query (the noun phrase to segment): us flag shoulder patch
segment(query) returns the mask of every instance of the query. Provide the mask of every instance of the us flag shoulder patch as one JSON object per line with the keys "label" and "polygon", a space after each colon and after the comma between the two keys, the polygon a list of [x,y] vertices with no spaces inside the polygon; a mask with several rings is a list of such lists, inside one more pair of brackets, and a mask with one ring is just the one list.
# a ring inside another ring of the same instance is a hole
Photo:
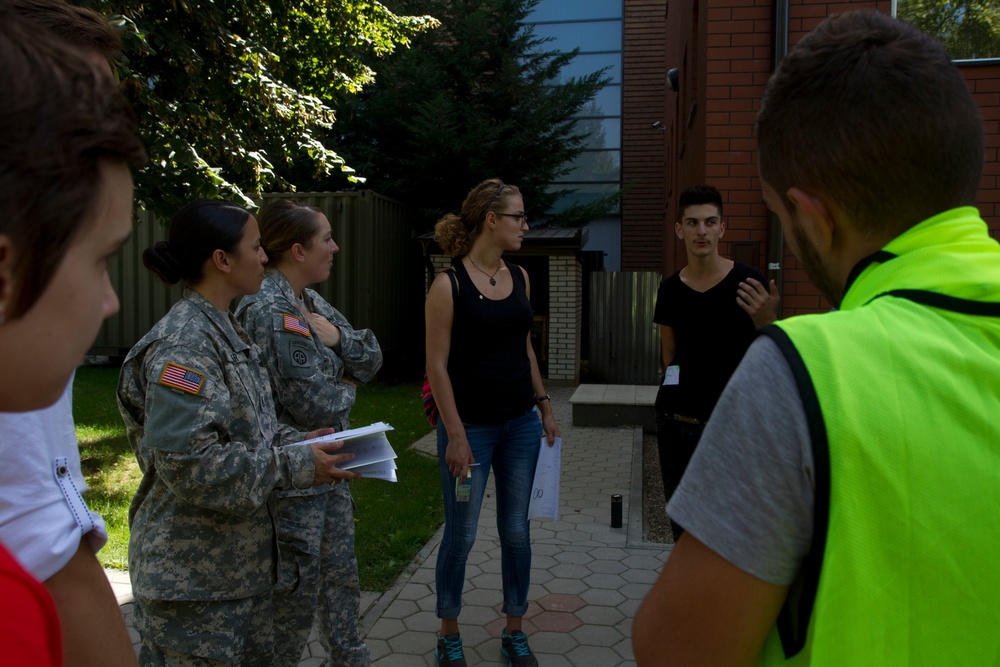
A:
{"label": "us flag shoulder patch", "polygon": [[307,337],[311,337],[311,333],[307,325],[299,318],[289,314],[283,314],[283,323],[285,329]]}
{"label": "us flag shoulder patch", "polygon": [[167,362],[159,380],[160,384],[195,395],[199,394],[203,386],[205,378],[203,374],[171,362]]}

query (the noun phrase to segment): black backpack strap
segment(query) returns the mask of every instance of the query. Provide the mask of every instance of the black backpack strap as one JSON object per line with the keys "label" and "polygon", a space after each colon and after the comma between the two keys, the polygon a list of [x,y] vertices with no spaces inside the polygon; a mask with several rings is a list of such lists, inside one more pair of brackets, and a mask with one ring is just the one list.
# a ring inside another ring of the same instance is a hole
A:
{"label": "black backpack strap", "polygon": [[459,286],[457,277],[453,268],[449,268],[444,271],[448,276],[450,280],[452,289],[453,304],[457,302],[457,298],[459,293]]}

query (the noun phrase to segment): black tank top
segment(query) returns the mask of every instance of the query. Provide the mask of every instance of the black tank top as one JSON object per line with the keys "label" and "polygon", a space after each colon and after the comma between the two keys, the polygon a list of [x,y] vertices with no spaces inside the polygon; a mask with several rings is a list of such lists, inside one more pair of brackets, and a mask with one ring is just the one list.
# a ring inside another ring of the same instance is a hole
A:
{"label": "black tank top", "polygon": [[491,424],[504,422],[524,414],[534,406],[534,394],[526,345],[533,319],[533,313],[526,292],[524,277],[519,266],[503,260],[513,280],[512,293],[504,299],[495,301],[480,294],[463,264],[459,259],[452,268],[458,280],[458,293],[455,297],[448,367],[458,413],[463,423]]}

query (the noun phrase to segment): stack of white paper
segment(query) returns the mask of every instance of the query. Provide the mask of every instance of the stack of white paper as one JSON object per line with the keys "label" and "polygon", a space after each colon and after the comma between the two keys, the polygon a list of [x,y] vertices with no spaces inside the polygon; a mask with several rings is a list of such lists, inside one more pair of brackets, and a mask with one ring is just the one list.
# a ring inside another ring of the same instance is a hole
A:
{"label": "stack of white paper", "polygon": [[559,513],[559,499],[561,464],[561,437],[556,437],[552,446],[548,446],[547,439],[543,434],[536,464],[527,518],[548,517],[558,521]]}
{"label": "stack of white paper", "polygon": [[397,481],[395,460],[397,456],[384,433],[394,428],[382,422],[367,426],[331,434],[298,443],[303,445],[323,442],[344,441],[344,445],[338,452],[355,453],[354,459],[340,465],[341,469],[357,471],[364,478],[380,479],[393,482]]}

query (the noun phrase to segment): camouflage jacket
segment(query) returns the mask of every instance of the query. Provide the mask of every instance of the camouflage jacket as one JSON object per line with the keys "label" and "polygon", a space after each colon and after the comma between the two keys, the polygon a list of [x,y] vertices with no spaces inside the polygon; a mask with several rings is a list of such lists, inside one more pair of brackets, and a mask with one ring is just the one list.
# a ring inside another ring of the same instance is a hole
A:
{"label": "camouflage jacket", "polygon": [[[355,330],[344,316],[312,289],[303,290],[303,300],[309,312],[318,313],[340,329],[342,342],[336,349],[326,348],[312,329],[304,313],[300,311],[295,294],[284,275],[274,269],[268,269],[259,293],[243,297],[235,314],[261,351],[262,362],[268,370],[271,380],[272,396],[280,422],[306,431],[327,427],[343,430],[349,427],[349,415],[355,401],[356,391],[352,385],[341,381],[345,372],[361,383],[369,381],[382,365],[382,352],[374,335],[369,329]],[[285,490],[281,496],[304,495],[329,491],[330,486],[306,490]]]}
{"label": "camouflage jacket", "polygon": [[276,540],[273,489],[278,488],[310,488],[314,478],[314,457],[309,446],[278,446],[303,439],[302,432],[277,422],[264,368],[259,364],[259,351],[229,313],[222,313],[197,292],[186,290],[182,299],[130,350],[121,371],[117,394],[128,437],[143,476],[129,511],[129,568],[135,595],[152,599],[183,600],[238,599],[268,591],[273,583]]}

